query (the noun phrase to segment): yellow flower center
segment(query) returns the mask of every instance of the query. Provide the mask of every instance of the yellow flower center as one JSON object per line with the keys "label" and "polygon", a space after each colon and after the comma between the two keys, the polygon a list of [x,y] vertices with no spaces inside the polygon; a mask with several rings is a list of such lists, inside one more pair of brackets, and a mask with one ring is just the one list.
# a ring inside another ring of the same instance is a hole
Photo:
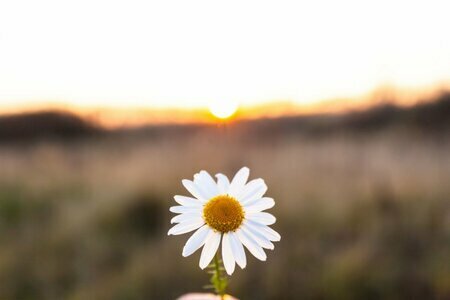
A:
{"label": "yellow flower center", "polygon": [[234,231],[239,228],[242,223],[244,219],[244,212],[242,207],[240,203],[234,198],[228,195],[219,195],[209,200],[204,207],[203,212],[203,216],[206,223],[212,228],[220,232],[225,233],[230,231]]}

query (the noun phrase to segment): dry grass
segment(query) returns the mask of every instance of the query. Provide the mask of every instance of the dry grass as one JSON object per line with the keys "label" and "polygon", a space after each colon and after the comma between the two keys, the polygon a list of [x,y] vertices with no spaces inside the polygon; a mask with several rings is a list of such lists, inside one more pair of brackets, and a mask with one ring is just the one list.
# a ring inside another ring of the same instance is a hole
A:
{"label": "dry grass", "polygon": [[400,135],[394,131],[367,136],[339,134],[317,139],[299,135],[268,135],[262,140],[255,141],[232,129],[215,128],[193,132],[184,136],[155,138],[116,136],[65,143],[47,142],[0,147],[0,299],[173,299],[186,292],[198,291],[208,278],[198,267],[198,253],[187,259],[181,258],[181,249],[188,236],[166,237],[170,216],[167,208],[173,204],[172,195],[184,193],[180,181],[201,169],[230,175],[243,165],[250,167],[253,176],[264,178],[269,186],[268,194],[276,199],[277,205],[272,211],[279,219],[274,226],[282,235],[282,240],[263,264],[252,257],[246,270],[236,272],[231,281],[231,293],[242,299],[443,299],[450,297],[450,209],[450,145],[448,137],[432,138],[415,135]]}

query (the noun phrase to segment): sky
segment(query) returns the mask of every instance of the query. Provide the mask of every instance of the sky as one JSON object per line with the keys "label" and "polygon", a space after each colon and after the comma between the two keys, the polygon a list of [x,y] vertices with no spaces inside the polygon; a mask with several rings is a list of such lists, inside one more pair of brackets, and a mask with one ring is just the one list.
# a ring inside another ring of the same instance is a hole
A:
{"label": "sky", "polygon": [[443,1],[396,1],[390,0],[366,1],[233,1],[195,0],[169,1],[82,1],[24,1],[0,1],[0,108],[55,103],[61,103],[84,107],[168,107],[187,108],[204,107],[216,102],[233,102],[246,105],[282,100],[302,104],[342,97],[357,97],[384,85],[406,88],[426,87],[450,83],[450,5]]}

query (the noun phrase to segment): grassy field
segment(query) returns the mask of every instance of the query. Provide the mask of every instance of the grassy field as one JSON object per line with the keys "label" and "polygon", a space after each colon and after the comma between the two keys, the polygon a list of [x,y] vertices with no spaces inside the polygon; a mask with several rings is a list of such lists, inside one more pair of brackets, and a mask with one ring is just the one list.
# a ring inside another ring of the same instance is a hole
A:
{"label": "grassy field", "polygon": [[431,132],[421,123],[414,127],[417,118],[404,118],[386,127],[384,121],[375,122],[376,128],[360,130],[357,115],[347,119],[357,123],[344,126],[340,117],[322,117],[305,127],[305,121],[277,120],[215,126],[198,126],[188,130],[180,128],[146,129],[95,135],[74,139],[44,138],[0,144],[0,299],[173,299],[186,292],[199,291],[209,278],[198,267],[199,252],[188,258],[181,257],[181,250],[188,236],[167,237],[170,215],[168,208],[175,203],[171,196],[185,193],[180,182],[202,169],[231,175],[243,165],[250,167],[252,177],[264,177],[269,187],[268,195],[276,199],[276,206],[271,212],[279,219],[273,227],[283,236],[273,252],[268,251],[268,261],[263,263],[250,256],[247,269],[235,271],[230,283],[230,293],[242,299],[450,299],[450,129],[437,126]]}

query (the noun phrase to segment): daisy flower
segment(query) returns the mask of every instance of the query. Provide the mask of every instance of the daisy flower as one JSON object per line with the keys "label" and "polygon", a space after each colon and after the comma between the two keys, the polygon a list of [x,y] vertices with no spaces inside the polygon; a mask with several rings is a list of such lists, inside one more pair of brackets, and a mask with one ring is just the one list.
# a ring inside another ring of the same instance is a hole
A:
{"label": "daisy flower", "polygon": [[246,255],[244,249],[244,245],[251,254],[261,261],[265,261],[267,257],[264,249],[274,250],[274,246],[272,242],[280,240],[280,235],[268,226],[274,224],[276,219],[273,215],[263,211],[273,207],[275,203],[272,198],[262,197],[268,189],[263,179],[255,179],[248,182],[249,170],[246,166],[239,170],[231,181],[223,174],[216,174],[216,182],[207,171],[201,171],[194,175],[194,181],[185,179],[181,182],[193,197],[175,195],[174,200],[181,205],[171,207],[169,211],[179,214],[171,219],[171,223],[177,223],[168,231],[168,235],[178,235],[195,231],[185,244],[182,255],[187,257],[203,246],[199,264],[201,269],[207,268],[221,245],[222,258],[226,272],[230,275],[234,272],[235,264],[239,265],[242,269],[246,267]]}

